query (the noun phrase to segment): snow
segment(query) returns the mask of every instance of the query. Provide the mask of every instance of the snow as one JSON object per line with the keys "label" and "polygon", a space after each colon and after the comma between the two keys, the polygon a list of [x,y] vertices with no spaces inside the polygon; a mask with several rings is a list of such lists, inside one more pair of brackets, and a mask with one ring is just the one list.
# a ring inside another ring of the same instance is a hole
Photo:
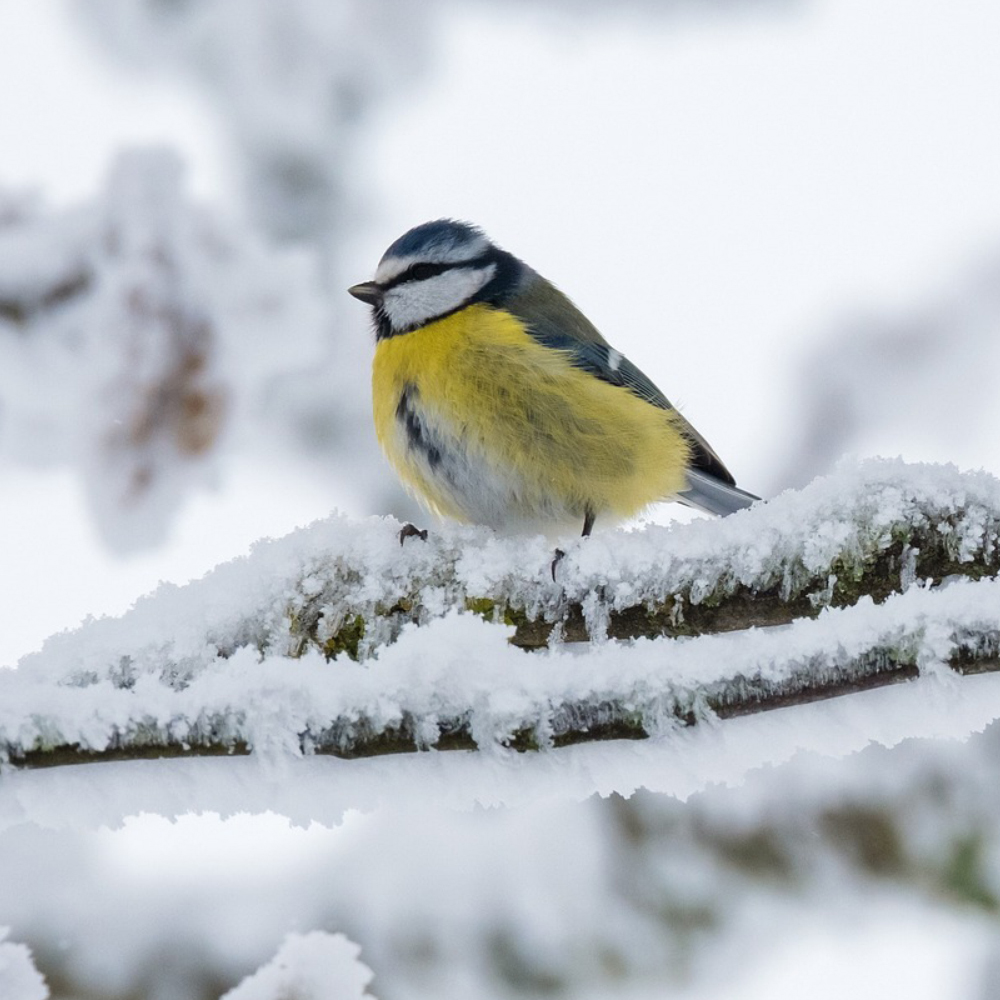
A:
{"label": "snow", "polygon": [[293,934],[288,935],[273,960],[224,995],[222,1000],[287,1000],[290,996],[300,1000],[351,1000],[372,995],[364,991],[373,973],[358,960],[359,948],[340,934],[331,934],[317,931],[305,935]]}
{"label": "snow", "polygon": [[120,670],[126,656],[130,676],[167,669],[179,680],[189,678],[218,657],[245,646],[273,654],[292,655],[309,618],[318,619],[318,641],[333,638],[347,617],[362,615],[367,625],[357,651],[363,661],[399,632],[400,622],[384,612],[404,602],[421,602],[410,613],[422,622],[465,607],[470,597],[554,619],[567,603],[590,601],[594,619],[635,604],[655,604],[677,593],[692,605],[745,588],[760,592],[778,586],[785,598],[826,591],[832,566],[838,565],[848,581],[901,536],[912,539],[922,532],[955,563],[996,562],[1000,532],[1000,481],[985,472],[961,473],[954,468],[874,460],[845,466],[836,474],[727,519],[605,533],[567,545],[557,584],[550,577],[551,543],[543,538],[500,537],[485,529],[446,526],[432,532],[427,543],[398,544],[398,523],[391,519],[358,520],[336,515],[279,539],[259,543],[248,557],[233,560],[183,588],[165,585],[121,618],[98,620],[50,640],[41,652],[24,657],[19,666],[34,677],[108,677]]}
{"label": "snow", "polygon": [[247,230],[192,203],[183,190],[181,163],[174,153],[161,149],[122,154],[109,175],[103,196],[88,204],[48,213],[35,201],[11,199],[0,220],[0,396],[5,418],[0,428],[0,456],[40,465],[71,463],[82,477],[93,516],[108,546],[128,552],[162,542],[190,489],[211,485],[236,429],[258,419],[277,382],[322,357],[326,306],[312,266],[299,254],[268,250]]}
{"label": "snow", "polygon": [[340,760],[326,756],[171,759],[83,764],[67,768],[8,771],[0,784],[0,831],[26,823],[61,831],[119,827],[131,816],[142,814],[179,817],[187,813],[216,813],[224,817],[273,812],[306,829],[313,822],[336,828],[354,809],[369,812],[391,805],[407,810],[429,805],[445,810],[526,806],[552,800],[582,801],[594,794],[631,796],[639,787],[683,800],[711,785],[741,786],[751,769],[786,763],[802,751],[839,761],[874,743],[891,748],[910,738],[963,740],[1000,716],[1000,677],[985,674],[954,682],[932,676],[896,687],[673,731],[648,740],[575,745],[550,753],[526,754],[500,750],[485,754],[457,751]]}
{"label": "snow", "polygon": [[[550,542],[496,537],[485,529],[446,529],[400,547],[397,522],[334,517],[267,544],[184,588],[163,587],[121,618],[100,620],[54,638],[11,673],[0,674],[0,742],[14,758],[31,749],[73,744],[100,751],[126,743],[246,745],[270,758],[322,749],[349,750],[357,740],[406,731],[424,748],[455,727],[467,732],[481,749],[503,744],[527,729],[541,746],[582,725],[632,718],[648,733],[668,732],[690,711],[700,716],[765,695],[877,672],[884,656],[939,675],[963,646],[987,655],[1000,633],[1000,581],[958,579],[932,590],[914,580],[912,561],[904,565],[900,582],[910,586],[878,606],[870,598],[774,629],[608,643],[601,626],[615,610],[680,594],[688,607],[746,587],[752,594],[780,588],[785,597],[829,594],[834,571],[853,579],[898,537],[941,547],[956,563],[996,562],[1000,483],[991,476],[892,462],[868,462],[725,520],[607,534],[575,544],[566,557],[565,582],[552,582]],[[513,608],[557,621],[571,600],[583,605],[593,638],[587,657],[559,642],[534,655],[510,644],[515,629],[464,610],[485,599],[498,609]],[[358,661],[323,653],[346,623],[364,621]]]}
{"label": "snow", "polygon": [[[892,462],[831,466],[844,450],[997,468],[996,395],[980,388],[997,363],[997,170],[995,5],[753,4],[756,16],[690,4],[406,4],[360,0],[180,4],[75,2],[80,21],[133,69],[128,75],[67,31],[69,2],[1,6],[4,175],[73,203],[53,210],[33,191],[0,191],[0,437],[5,663],[36,647],[42,635],[243,551],[247,540],[343,507],[350,511],[259,547],[191,586],[164,587],[118,619],[91,620],[0,675],[0,737],[16,746],[70,738],[103,748],[127,734],[245,739],[251,756],[117,762],[0,773],[0,996],[46,996],[35,966],[60,994],[193,999],[289,992],[310,976],[357,998],[372,968],[377,997],[686,996],[693,1000],[895,995],[961,1000],[998,993],[997,675],[958,677],[942,666],[960,642],[990,651],[998,633],[996,581],[963,577],[997,567],[997,484],[989,474]],[[557,585],[548,575],[553,542],[431,526],[430,542],[399,549],[393,519],[360,520],[372,510],[415,519],[386,485],[365,415],[366,319],[342,292],[407,225],[446,213],[470,217],[574,296],[613,343],[652,375],[756,493],[829,476],[732,520],[569,540]],[[727,595],[770,586],[821,612],[816,620],[745,634],[620,642],[618,609],[673,598],[674,625],[693,631]],[[812,671],[842,672],[871,649],[918,663],[916,681],[829,701],[718,721],[706,708]],[[407,722],[427,745],[458,712],[480,749],[341,760],[313,752],[335,716],[342,731]],[[548,748],[572,711],[622,697],[653,738]],[[569,601],[581,604],[594,640],[529,654],[509,645],[505,607],[560,620]],[[185,146],[184,163],[163,150],[127,156],[96,195],[93,177],[123,135]],[[856,576],[889,551],[900,593],[877,605],[855,599]],[[151,411],[162,419],[144,447],[120,446]],[[527,726],[543,749],[515,754],[503,742]],[[193,344],[206,363],[193,373],[170,360]],[[137,564],[111,555],[144,549],[143,583],[126,584]],[[360,660],[329,656],[353,627]],[[104,555],[80,555],[93,523],[103,532]],[[137,320],[127,294],[136,283],[152,308]],[[671,712],[694,705],[700,724],[679,729]],[[943,563],[952,578],[930,590],[921,578]],[[266,239],[309,239],[304,257]],[[212,499],[216,520],[183,517]],[[221,215],[242,209],[269,231]],[[85,484],[88,511],[66,495]]]}
{"label": "snow", "polygon": [[[77,982],[127,994],[156,966],[192,995],[201,976],[235,985],[235,998],[337,988],[359,996],[374,968],[374,995],[511,997],[526,989],[602,996],[627,968],[629,992],[698,990],[723,997],[737,969],[753,989],[781,979],[781,942],[799,928],[803,908],[822,939],[843,938],[842,913],[872,906],[872,933],[899,935],[926,950],[928,978],[958,959],[986,968],[994,933],[989,900],[1000,897],[1000,848],[994,786],[1000,675],[958,677],[944,667],[958,644],[1000,635],[1000,580],[956,577],[930,588],[904,559],[897,592],[878,605],[867,599],[780,627],[688,638],[553,644],[533,653],[509,644],[513,627],[463,610],[470,595],[558,610],[573,594],[597,622],[630,601],[645,601],[700,578],[702,597],[743,586],[830,593],[830,565],[852,575],[900,538],[941,548],[958,569],[996,559],[998,482],[987,474],[883,460],[843,466],[832,476],[723,521],[609,532],[568,547],[564,584],[551,581],[549,539],[503,539],[478,529],[446,528],[400,547],[397,521],[336,516],[265,544],[186,587],[164,586],[120,618],[95,621],[55,638],[0,677],[0,733],[9,749],[70,741],[101,750],[134,733],[155,739],[246,741],[252,756],[133,761],[5,771],[0,788],[0,916],[25,941],[73,940],[71,953],[46,953],[46,965]],[[920,670],[912,683],[718,722],[704,704],[800,673],[843,675],[860,656],[879,649],[905,651]],[[308,614],[347,617],[420,597],[420,621],[377,636],[357,662],[341,654],[329,660],[288,625]],[[392,728],[407,718],[426,746],[455,718],[464,720],[480,751],[426,752],[347,760],[311,753],[324,733]],[[616,701],[641,717],[651,739],[545,749],[574,707]],[[266,837],[193,863],[207,824],[216,816],[215,838],[241,837],[248,818],[270,815],[295,824],[311,846],[276,862]],[[516,754],[503,743],[524,726],[534,727],[542,751]],[[783,876],[771,881],[755,861],[763,842]],[[694,707],[701,724],[679,727],[672,714]],[[194,814],[202,814],[184,852],[176,846]],[[967,909],[946,917],[933,908],[943,898]],[[151,827],[152,817],[170,817],[178,828]]]}
{"label": "snow", "polygon": [[[936,1000],[967,1000],[992,995],[984,991],[983,960],[989,957],[989,942],[982,926],[962,915],[942,912],[932,906],[916,907],[907,899],[874,897],[848,913],[832,915],[804,914],[792,938],[776,946],[759,964],[753,964],[737,985],[725,982],[713,983],[699,998],[705,1000],[772,1000],[776,997],[808,996],[814,1000],[835,1000],[846,995],[856,1000],[883,1000],[887,998],[932,997]],[[634,998],[654,1000],[659,995],[654,990]]]}
{"label": "snow", "polygon": [[10,928],[0,926],[0,995],[6,1000],[46,1000],[50,995],[43,978],[39,973],[32,962],[29,949],[23,945],[6,941]]}
{"label": "snow", "polygon": [[[259,760],[193,760],[94,765],[5,775],[4,815],[14,788],[35,805],[0,834],[0,920],[18,927],[21,941],[58,934],[75,944],[59,961],[76,979],[125,993],[155,956],[185,953],[233,984],[270,959],[289,930],[338,930],[360,945],[377,996],[517,995],[516,976],[557,981],[583,996],[614,988],[613,955],[630,970],[631,988],[679,989],[688,974],[722,994],[735,975],[768,981],[768,966],[794,944],[803,915],[816,937],[831,933],[849,955],[853,928],[927,944],[927,969],[953,951],[977,962],[995,938],[991,913],[966,900],[946,911],[954,844],[975,841],[981,858],[971,870],[994,893],[1000,892],[997,799],[981,791],[995,785],[997,750],[1000,689],[994,676],[948,686],[931,677],[908,686],[742,719],[637,744],[569,747],[555,754],[437,754],[352,761],[311,758],[268,769]],[[873,874],[852,847],[851,828],[836,817],[885,816],[905,861]],[[688,939],[661,926],[655,913],[668,908],[713,916]],[[763,837],[784,876],[774,881],[737,848]],[[273,814],[256,840],[248,812],[261,816],[268,806],[304,825],[297,837],[281,836]],[[214,807],[230,822],[184,814]],[[899,963],[899,948],[886,946],[884,969]],[[630,795],[596,798],[595,787]],[[105,821],[121,829],[86,834]],[[141,812],[177,817],[175,826]]]}
{"label": "snow", "polygon": [[424,59],[430,24],[411,5],[393,0],[342,0],[334,5],[317,0],[289,0],[277,6],[258,0],[204,2],[195,10],[150,4],[121,5],[107,0],[75,4],[80,23],[115,56],[143,69],[170,67],[178,76],[192,78],[208,91],[224,125],[240,148],[245,196],[261,227],[280,240],[311,238],[329,253],[331,236],[351,221],[355,209],[345,203],[344,174],[364,116],[389,92],[406,84]]}
{"label": "snow", "polygon": [[[722,990],[736,968],[757,968],[763,984],[782,929],[795,927],[806,898],[824,935],[858,899],[909,915],[937,894],[1000,895],[996,806],[979,791],[994,784],[1000,675],[957,677],[944,667],[959,643],[1000,634],[1000,580],[956,577],[928,588],[910,558],[900,564],[899,592],[876,605],[869,598],[776,628],[676,639],[558,643],[532,653],[509,644],[513,627],[463,610],[472,594],[545,612],[580,599],[596,622],[630,602],[653,600],[694,580],[688,603],[742,586],[831,593],[830,566],[853,576],[897,539],[941,548],[958,568],[996,559],[998,481],[987,474],[885,461],[842,465],[836,474],[726,520],[606,533],[568,547],[564,583],[550,580],[551,541],[502,538],[478,529],[446,528],[400,547],[397,521],[336,516],[267,543],[185,587],[163,587],[120,618],[95,621],[53,639],[0,678],[0,732],[9,748],[74,741],[101,750],[134,733],[155,739],[245,741],[251,757],[114,762],[4,773],[0,796],[0,916],[27,940],[72,939],[78,948],[53,962],[75,981],[127,992],[159,954],[187,954],[184,977],[210,973],[249,997],[343,980],[357,996],[376,968],[375,993],[415,998],[455,994],[502,998],[526,988],[601,992],[626,967],[631,988]],[[904,686],[718,722],[703,706],[800,673],[839,675],[871,650],[904,650],[920,675]],[[171,817],[183,827],[193,812],[227,819],[275,814],[310,832],[313,849],[260,869],[260,844],[202,866],[173,860],[175,833],[151,835],[147,816]],[[346,617],[418,598],[420,622],[374,636],[358,663],[341,654],[329,661],[290,625],[307,614]],[[465,722],[480,752],[426,752],[348,761],[311,753],[324,734],[410,725],[427,746],[457,717]],[[618,702],[640,716],[652,739],[544,749],[574,707]],[[894,830],[890,882],[871,887],[863,851],[851,853],[855,815]],[[794,874],[794,893],[735,863],[723,845],[757,844],[762,835]],[[939,926],[979,966],[991,955],[992,920],[977,910]],[[133,854],[95,850],[95,840],[142,830]],[[503,743],[524,727],[533,727],[542,751],[516,754]],[[681,728],[673,714],[695,707],[702,724]],[[98,884],[105,909],[96,925],[92,904]],[[671,913],[664,931],[649,914]],[[908,940],[926,940],[919,921]]]}
{"label": "snow", "polygon": [[1000,581],[958,582],[940,592],[917,588],[877,606],[866,600],[853,608],[830,611],[816,620],[800,620],[786,629],[704,637],[682,642],[666,639],[604,644],[583,658],[565,647],[534,655],[509,645],[510,627],[488,624],[472,614],[452,613],[425,626],[409,628],[368,667],[343,661],[328,665],[316,651],[294,660],[239,649],[178,686],[154,674],[126,672],[95,682],[72,676],[61,683],[37,683],[21,672],[0,676],[3,694],[0,733],[9,752],[71,743],[99,751],[130,741],[234,744],[241,742],[268,756],[296,755],[313,745],[349,748],[355,738],[392,732],[411,721],[419,743],[432,746],[459,719],[482,750],[506,742],[519,730],[534,728],[542,746],[606,705],[610,719],[622,714],[637,715],[648,733],[669,731],[681,716],[711,699],[723,707],[756,690],[781,690],[798,675],[820,681],[852,677],[861,656],[903,648],[924,673],[941,673],[964,634],[995,636],[1000,630]]}

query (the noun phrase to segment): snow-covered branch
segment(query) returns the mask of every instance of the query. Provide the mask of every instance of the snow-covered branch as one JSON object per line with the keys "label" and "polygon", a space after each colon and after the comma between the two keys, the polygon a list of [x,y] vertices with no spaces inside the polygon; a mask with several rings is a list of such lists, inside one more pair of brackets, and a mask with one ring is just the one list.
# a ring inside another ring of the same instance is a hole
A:
{"label": "snow-covered branch", "polygon": [[8,927],[0,927],[0,995],[11,1000],[46,1000],[50,995],[42,977],[34,965],[29,949],[22,944],[6,941],[9,931]]}
{"label": "snow-covered branch", "polygon": [[271,424],[291,421],[276,417],[276,384],[321,359],[330,316],[329,302],[318,287],[314,266],[299,255],[267,249],[247,229],[198,205],[184,190],[181,161],[162,148],[122,154],[111,172],[104,193],[75,208],[48,210],[29,198],[0,194],[0,457],[34,465],[65,464],[78,467],[95,520],[107,544],[121,551],[159,543],[190,487],[213,481],[225,449],[241,437],[260,436],[260,410],[269,408]]}
{"label": "snow-covered branch", "polygon": [[365,988],[372,978],[372,971],[358,960],[359,948],[342,935],[314,931],[308,934],[289,934],[273,959],[224,995],[220,1000],[279,1000],[290,997],[303,1000],[374,1000]]}
{"label": "snow-covered branch", "polygon": [[[551,580],[552,544],[544,539],[500,538],[485,530],[448,528],[400,546],[393,520],[360,522],[334,517],[257,548],[187,587],[162,587],[121,618],[97,621],[58,636],[1,678],[0,740],[11,760],[42,764],[115,756],[239,752],[269,748],[355,756],[430,747],[542,747],[599,738],[645,735],[713,713],[724,716],[851,691],[950,667],[960,671],[1000,669],[1000,500],[1000,482],[986,474],[881,460],[854,467],[725,520],[600,535],[573,545]],[[578,656],[577,638],[590,640],[587,657]]]}
{"label": "snow-covered branch", "polygon": [[[855,958],[859,940],[887,921],[899,931],[908,956],[946,931],[995,947],[1000,877],[1000,723],[968,736],[973,702],[998,703],[995,678],[979,678],[975,695],[930,682],[835,704],[806,706],[786,739],[810,750],[786,759],[780,720],[745,719],[731,726],[688,731],[654,744],[576,747],[556,756],[425,754],[423,770],[400,758],[359,762],[311,759],[269,769],[246,761],[173,761],[8,775],[0,785],[0,820],[15,814],[22,824],[0,835],[0,913],[27,964],[27,947],[50,982],[72,983],[80,996],[149,996],[148,982],[183,969],[185,996],[210,1000],[267,962],[242,988],[284,985],[280,967],[295,954],[302,992],[322,969],[352,998],[372,968],[374,996],[424,998],[456,995],[448,987],[460,981],[463,995],[502,1000],[560,992],[564,996],[690,996],[688,977],[726,982],[753,975],[758,962],[801,948],[803,926],[830,932],[847,922],[857,930],[843,951],[845,962]],[[304,855],[263,873],[246,810],[260,814],[268,803],[303,826],[327,824]],[[177,815],[209,806],[231,817],[225,849],[235,857],[228,878],[202,863],[170,861],[180,848],[164,831],[202,836],[191,816],[170,827]],[[927,738],[892,739],[860,749],[862,721],[895,717],[912,738],[929,719],[931,701],[953,724]],[[109,803],[131,814],[147,809],[169,819],[132,821],[159,844],[136,855],[134,834],[123,843],[81,832],[81,826],[119,825]],[[971,949],[966,959],[974,973],[985,954]],[[269,963],[290,924],[304,933],[291,936]],[[136,874],[123,877],[123,853]]]}

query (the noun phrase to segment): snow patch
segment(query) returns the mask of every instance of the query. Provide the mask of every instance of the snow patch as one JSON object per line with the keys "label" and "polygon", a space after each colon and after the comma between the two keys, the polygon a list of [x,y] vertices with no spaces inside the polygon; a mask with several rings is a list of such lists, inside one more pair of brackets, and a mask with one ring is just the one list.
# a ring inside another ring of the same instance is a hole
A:
{"label": "snow patch", "polygon": [[287,1000],[291,997],[300,1000],[359,1000],[370,995],[364,991],[373,976],[371,970],[359,961],[360,948],[343,935],[317,931],[306,934],[288,934],[273,960],[223,995],[222,1000]]}

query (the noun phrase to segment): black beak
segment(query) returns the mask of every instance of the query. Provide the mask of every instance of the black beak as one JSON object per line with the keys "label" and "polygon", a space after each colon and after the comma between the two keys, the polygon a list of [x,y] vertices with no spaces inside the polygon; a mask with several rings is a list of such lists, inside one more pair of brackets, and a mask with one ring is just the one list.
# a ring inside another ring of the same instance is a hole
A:
{"label": "black beak", "polygon": [[383,296],[383,292],[380,286],[374,282],[363,282],[350,287],[348,291],[352,296],[372,306],[377,306],[382,302]]}

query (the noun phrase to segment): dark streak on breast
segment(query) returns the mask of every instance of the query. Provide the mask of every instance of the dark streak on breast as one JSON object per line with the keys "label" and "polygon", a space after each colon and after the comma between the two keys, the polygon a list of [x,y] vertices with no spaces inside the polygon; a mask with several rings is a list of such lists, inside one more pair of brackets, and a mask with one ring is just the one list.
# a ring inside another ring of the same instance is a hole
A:
{"label": "dark streak on breast", "polygon": [[414,403],[419,397],[419,391],[413,383],[407,383],[402,390],[396,410],[396,417],[403,425],[409,449],[422,453],[431,469],[435,469],[441,462],[441,453],[438,447],[432,444],[419,414],[414,407]]}

